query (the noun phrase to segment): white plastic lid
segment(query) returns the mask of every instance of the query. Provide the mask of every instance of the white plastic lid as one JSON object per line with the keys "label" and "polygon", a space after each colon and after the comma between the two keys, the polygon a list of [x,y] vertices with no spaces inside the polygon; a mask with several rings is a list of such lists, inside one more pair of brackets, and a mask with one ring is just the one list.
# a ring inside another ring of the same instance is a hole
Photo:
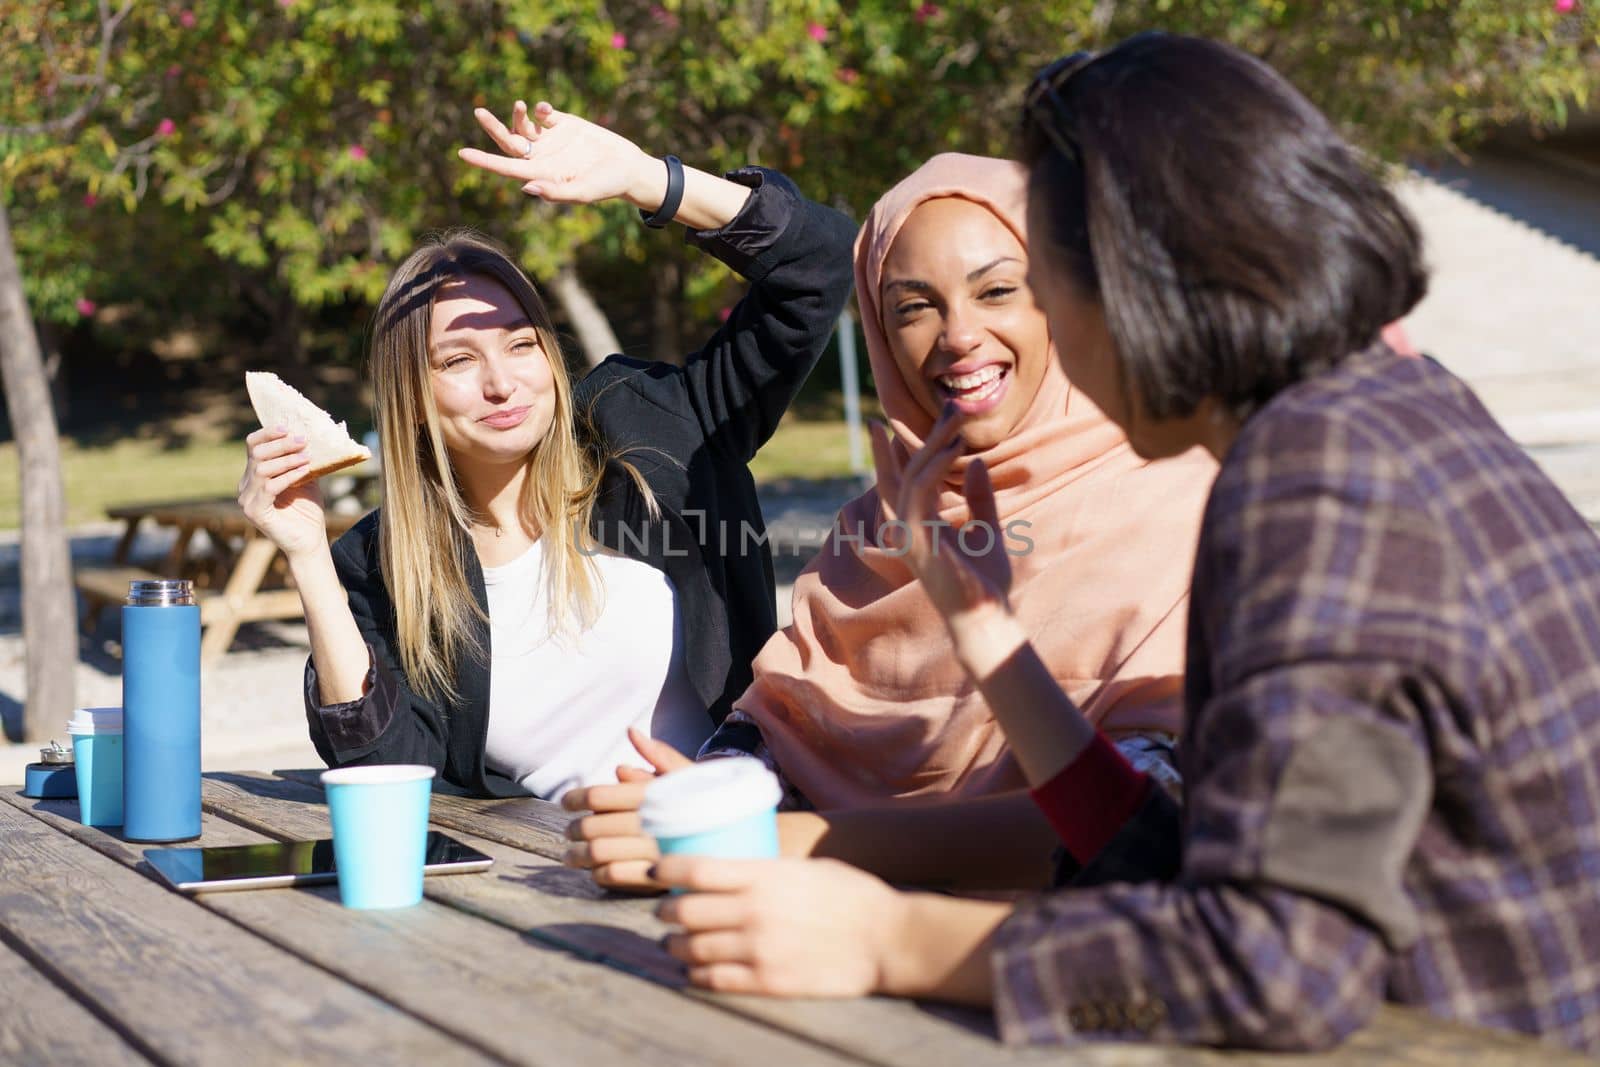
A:
{"label": "white plastic lid", "polygon": [[352,785],[406,782],[435,777],[436,772],[434,768],[424,765],[390,764],[378,765],[374,764],[331,769],[321,773],[320,780],[325,785]]}
{"label": "white plastic lid", "polygon": [[775,775],[758,759],[747,757],[725,757],[698,763],[655,779],[646,788],[639,815],[642,832],[653,837],[678,837],[708,832],[775,808],[781,798],[781,787]]}
{"label": "white plastic lid", "polygon": [[67,725],[67,732],[71,735],[120,734],[123,730],[123,709],[119,707],[76,708]]}

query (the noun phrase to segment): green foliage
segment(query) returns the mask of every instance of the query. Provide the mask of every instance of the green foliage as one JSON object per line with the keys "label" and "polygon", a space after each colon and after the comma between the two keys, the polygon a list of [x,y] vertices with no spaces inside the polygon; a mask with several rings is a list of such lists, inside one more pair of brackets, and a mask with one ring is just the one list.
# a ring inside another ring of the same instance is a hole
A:
{"label": "green foliage", "polygon": [[[1028,75],[1053,56],[1153,27],[1217,35],[1271,60],[1360,141],[1388,158],[1456,146],[1498,122],[1560,123],[1599,83],[1600,0],[1569,5],[1548,0],[1046,0],[1039,2],[872,0],[665,0],[601,6],[583,0],[256,0],[252,2],[141,0],[117,27],[100,77],[100,14],[91,0],[0,0],[0,75],[14,91],[0,103],[0,144],[0,203],[10,211],[34,309],[41,318],[70,324],[85,297],[225,318],[248,306],[271,321],[295,309],[361,308],[379,297],[391,268],[426,231],[470,224],[508,241],[537,276],[573,260],[622,304],[648,291],[650,266],[673,259],[691,269],[679,291],[708,320],[727,299],[731,283],[721,271],[647,233],[619,206],[556,210],[527,200],[513,184],[469,169],[454,156],[461,144],[482,143],[469,109],[540,98],[618,129],[644,146],[713,169],[757,162],[788,170],[809,193],[860,215],[887,186],[937,150],[1005,152]],[[69,130],[27,131],[28,125],[78,116]]]}

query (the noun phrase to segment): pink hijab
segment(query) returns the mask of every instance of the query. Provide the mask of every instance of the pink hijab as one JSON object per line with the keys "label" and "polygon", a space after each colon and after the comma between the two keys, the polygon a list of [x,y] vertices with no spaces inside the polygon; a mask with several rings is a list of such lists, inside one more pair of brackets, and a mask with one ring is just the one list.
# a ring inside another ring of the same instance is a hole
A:
{"label": "pink hijab", "polygon": [[[1034,549],[1013,557],[1012,605],[1055,678],[1090,718],[1112,732],[1179,729],[1189,580],[1202,509],[1217,467],[1201,452],[1152,464],[1138,459],[1117,427],[1068,383],[1052,350],[1020,356],[1049,360],[1040,389],[1011,436],[981,454],[993,480],[1002,527],[1021,521]],[[769,641],[754,663],[755,681],[735,705],[756,721],[780,768],[819,810],[918,795],[984,796],[1026,785],[995,719],[955,658],[945,626],[901,558],[877,546],[882,515],[877,486],[841,509],[831,538],[794,584],[792,624]],[[958,154],[936,155],[876,204],[855,243],[856,290],[873,375],[902,460],[920,446],[933,421],[913,399],[890,353],[878,301],[882,265],[897,233],[918,204],[937,198],[960,197],[992,211],[1028,247],[1024,228],[1025,170],[1013,162]],[[968,458],[959,461],[940,503],[940,516],[958,527],[969,515],[959,489]]]}

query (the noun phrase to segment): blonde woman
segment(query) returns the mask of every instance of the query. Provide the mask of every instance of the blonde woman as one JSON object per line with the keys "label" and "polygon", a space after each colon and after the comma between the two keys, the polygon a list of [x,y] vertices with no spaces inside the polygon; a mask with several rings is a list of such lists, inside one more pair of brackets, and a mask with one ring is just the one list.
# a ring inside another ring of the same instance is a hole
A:
{"label": "blonde woman", "polygon": [[466,162],[519,181],[526,193],[554,202],[630,201],[652,226],[685,223],[690,240],[748,278],[752,286],[722,327],[680,367],[612,357],[575,385],[569,380],[549,316],[534,286],[499,245],[464,233],[424,243],[397,269],[375,315],[369,358],[382,454],[384,505],[329,548],[316,484],[293,485],[306,469],[304,442],[272,427],[251,434],[239,498],[247,516],[282,548],[304,604],[311,644],[304,691],[312,739],[328,764],[429,763],[453,786],[478,794],[556,796],[577,785],[605,781],[629,754],[629,726],[692,751],[709,735],[750,680],[750,661],[775,629],[773,573],[748,462],[770,433],[821,353],[849,288],[850,220],[801,197],[787,178],[751,167],[722,178],[647,155],[625,138],[541,102],[531,114],[518,101],[510,129],[485,110],[475,114],[502,152],[462,151]]}

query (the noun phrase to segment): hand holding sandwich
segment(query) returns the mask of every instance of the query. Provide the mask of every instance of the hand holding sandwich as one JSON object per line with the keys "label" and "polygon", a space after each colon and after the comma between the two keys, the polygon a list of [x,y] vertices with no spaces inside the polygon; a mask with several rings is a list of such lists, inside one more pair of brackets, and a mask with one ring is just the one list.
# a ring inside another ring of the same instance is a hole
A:
{"label": "hand holding sandwich", "polygon": [[246,437],[247,463],[239,485],[238,501],[246,517],[283,552],[301,597],[322,704],[340,704],[360,698],[365,692],[369,654],[334,565],[326,531],[322,497],[316,478],[370,459],[370,452],[350,437],[344,426],[272,373],[249,372],[245,379],[251,402],[263,427]]}
{"label": "hand holding sandwich", "polygon": [[325,552],[328,546],[322,497],[316,480],[307,477],[311,470],[311,454],[306,437],[290,433],[284,426],[258,429],[246,437],[247,463],[239,485],[238,501],[246,517],[291,560],[308,552]]}

